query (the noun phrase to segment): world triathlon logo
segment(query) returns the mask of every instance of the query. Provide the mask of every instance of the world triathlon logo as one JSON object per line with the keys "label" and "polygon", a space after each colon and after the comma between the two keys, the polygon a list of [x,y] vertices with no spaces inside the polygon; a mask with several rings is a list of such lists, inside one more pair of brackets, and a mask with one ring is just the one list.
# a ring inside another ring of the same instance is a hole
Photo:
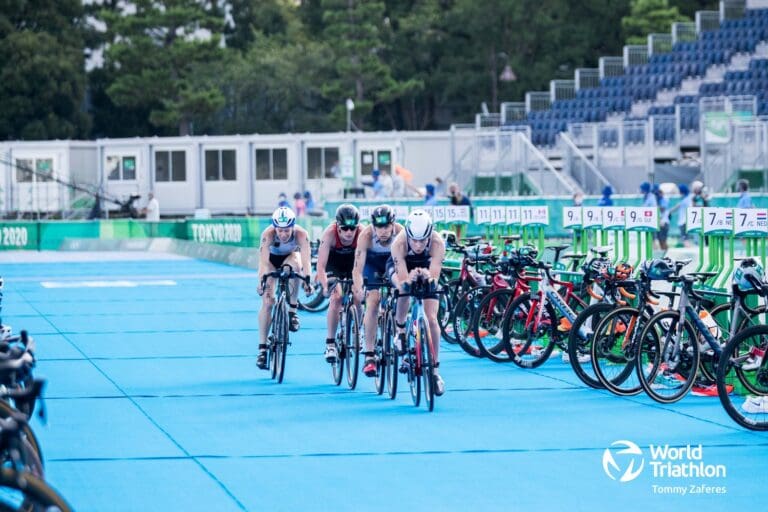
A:
{"label": "world triathlon logo", "polygon": [[605,473],[613,480],[617,480],[623,483],[629,482],[637,478],[641,473],[645,463],[642,452],[639,446],[630,441],[624,440],[620,440],[612,443],[610,448],[606,449],[603,454],[602,463]]}

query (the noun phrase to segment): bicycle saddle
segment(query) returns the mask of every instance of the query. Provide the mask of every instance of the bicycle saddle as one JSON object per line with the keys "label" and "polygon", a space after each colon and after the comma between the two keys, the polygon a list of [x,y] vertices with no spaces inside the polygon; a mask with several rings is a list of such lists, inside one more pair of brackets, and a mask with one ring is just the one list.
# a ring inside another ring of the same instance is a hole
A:
{"label": "bicycle saddle", "polygon": [[602,257],[606,257],[608,253],[612,251],[614,247],[610,246],[596,246],[589,249],[597,255]]}

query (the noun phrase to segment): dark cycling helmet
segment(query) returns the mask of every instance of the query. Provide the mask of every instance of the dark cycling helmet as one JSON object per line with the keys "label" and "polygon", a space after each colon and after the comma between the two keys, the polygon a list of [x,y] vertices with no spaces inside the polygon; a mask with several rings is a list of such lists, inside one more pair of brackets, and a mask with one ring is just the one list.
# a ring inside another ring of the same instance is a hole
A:
{"label": "dark cycling helmet", "polygon": [[763,282],[764,274],[762,266],[753,258],[747,258],[740,263],[740,265],[735,272],[732,279],[733,284],[742,292],[748,292],[754,290],[756,284]]}
{"label": "dark cycling helmet", "polygon": [[585,273],[585,277],[589,278],[593,280],[603,277],[604,274],[609,267],[611,262],[608,258],[599,257],[595,257],[586,263],[583,267]]}
{"label": "dark cycling helmet", "polygon": [[626,262],[619,262],[613,267],[608,267],[612,272],[612,276],[615,280],[620,281],[624,281],[630,279],[633,271],[634,270],[632,266]]}
{"label": "dark cycling helmet", "polygon": [[535,265],[538,257],[538,250],[532,246],[524,246],[510,250],[509,260],[512,265],[518,267],[532,266]]}
{"label": "dark cycling helmet", "polygon": [[394,223],[396,218],[394,210],[388,205],[380,205],[373,210],[371,214],[371,221],[374,227],[385,227],[389,225]]}
{"label": "dark cycling helmet", "polygon": [[346,203],[341,205],[337,208],[335,216],[336,222],[339,227],[344,226],[356,227],[359,224],[360,216],[358,209],[354,205]]}
{"label": "dark cycling helmet", "polygon": [[670,260],[659,258],[654,259],[643,262],[640,267],[640,273],[644,275],[651,280],[666,280],[675,273],[674,267]]}

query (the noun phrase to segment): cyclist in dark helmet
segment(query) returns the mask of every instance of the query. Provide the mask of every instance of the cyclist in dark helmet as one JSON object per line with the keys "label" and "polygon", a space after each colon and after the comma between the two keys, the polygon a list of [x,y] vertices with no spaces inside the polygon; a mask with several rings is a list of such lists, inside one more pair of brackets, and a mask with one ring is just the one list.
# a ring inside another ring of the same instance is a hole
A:
{"label": "cyclist in dark helmet", "polygon": [[365,359],[363,371],[365,375],[372,377],[376,375],[376,363],[374,357],[374,346],[376,335],[380,297],[379,286],[380,281],[385,278],[387,262],[391,254],[392,244],[398,234],[402,231],[403,227],[395,222],[395,213],[392,207],[388,205],[382,205],[375,208],[371,215],[371,224],[363,229],[358,240],[353,273],[353,291],[358,302],[362,302],[365,294],[366,311],[364,319],[365,335],[365,346],[364,351]]}
{"label": "cyclist in dark helmet", "polygon": [[[322,287],[324,295],[328,295],[328,285],[329,273],[337,278],[351,278],[354,266],[355,255],[361,230],[360,221],[360,215],[358,210],[353,204],[342,204],[337,208],[334,222],[326,228],[321,238],[318,252],[316,268],[316,280]],[[327,313],[327,332],[325,358],[327,362],[334,363],[338,355],[334,342],[342,303],[341,288],[337,286],[332,292]],[[360,304],[356,299],[356,306]]]}

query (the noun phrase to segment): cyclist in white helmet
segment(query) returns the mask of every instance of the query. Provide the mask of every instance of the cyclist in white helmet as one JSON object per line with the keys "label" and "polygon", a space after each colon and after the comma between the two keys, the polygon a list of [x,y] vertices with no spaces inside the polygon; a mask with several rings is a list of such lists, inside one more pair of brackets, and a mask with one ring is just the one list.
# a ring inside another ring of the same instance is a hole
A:
{"label": "cyclist in white helmet", "polygon": [[[424,210],[418,209],[410,213],[407,219],[404,230],[396,236],[391,248],[391,257],[387,264],[387,274],[396,288],[403,290],[403,285],[413,282],[421,278],[438,283],[445,254],[445,245],[441,236],[434,231],[431,217]],[[440,331],[437,317],[439,304],[437,295],[426,296],[423,302],[424,310],[429,326],[435,360],[434,370],[435,394],[439,396],[444,393],[444,383],[438,372]],[[408,311],[409,297],[398,299],[395,319],[398,333],[397,342],[399,349],[403,348],[404,339],[405,319]]]}
{"label": "cyclist in white helmet", "polygon": [[[257,364],[259,368],[266,369],[266,358],[267,340],[271,319],[271,312],[275,301],[274,292],[274,279],[270,277],[262,290],[261,284],[263,275],[276,270],[287,264],[296,272],[308,275],[311,270],[310,247],[308,233],[302,227],[295,225],[296,217],[293,211],[287,207],[278,207],[272,215],[272,224],[263,231],[260,241],[260,257],[257,293],[262,296],[262,305],[259,315],[259,334],[260,340]],[[289,303],[289,329],[294,332],[299,329],[299,319],[296,311],[298,288],[295,280],[291,280]],[[307,284],[304,289],[309,289]]]}

